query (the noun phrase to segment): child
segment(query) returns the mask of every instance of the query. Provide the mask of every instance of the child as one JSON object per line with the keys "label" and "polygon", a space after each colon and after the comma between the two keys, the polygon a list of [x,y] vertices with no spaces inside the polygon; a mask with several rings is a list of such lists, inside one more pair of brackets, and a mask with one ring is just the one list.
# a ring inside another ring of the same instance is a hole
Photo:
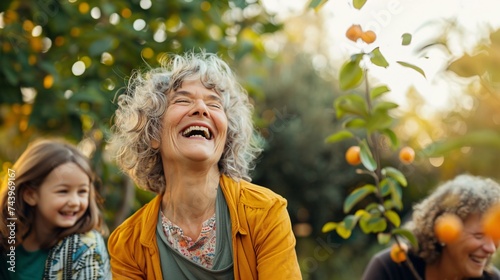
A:
{"label": "child", "polygon": [[104,225],[99,209],[96,191],[94,185],[94,176],[87,158],[71,145],[62,141],[48,140],[41,140],[30,145],[13,166],[7,170],[6,178],[1,186],[0,203],[0,279],[111,279],[108,253],[100,231]]}

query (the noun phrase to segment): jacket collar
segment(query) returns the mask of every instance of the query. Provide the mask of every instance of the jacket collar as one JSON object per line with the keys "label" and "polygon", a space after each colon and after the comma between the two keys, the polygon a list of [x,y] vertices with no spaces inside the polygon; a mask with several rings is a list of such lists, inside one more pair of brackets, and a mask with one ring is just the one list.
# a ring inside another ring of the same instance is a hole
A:
{"label": "jacket collar", "polygon": [[223,192],[227,204],[229,208],[230,216],[232,225],[232,229],[233,235],[239,233],[243,235],[247,235],[247,231],[240,225],[240,214],[244,213],[243,209],[237,209],[243,207],[240,200],[242,187],[241,184],[241,180],[238,182],[229,177],[225,175],[221,175],[220,182],[220,186]]}
{"label": "jacket collar", "polygon": [[[241,180],[238,182],[230,178],[225,175],[221,175],[220,180],[220,185],[229,209],[232,226],[232,230],[233,234],[239,233],[243,235],[247,235],[247,231],[240,225],[240,218],[239,214],[244,213],[242,208],[239,212],[237,208],[243,207],[240,202],[241,190]],[[158,195],[146,205],[144,209],[143,217],[141,226],[142,230],[140,234],[140,242],[143,246],[152,248],[156,247],[156,230],[161,203],[162,199],[162,195]]]}
{"label": "jacket collar", "polygon": [[158,195],[146,205],[142,217],[141,225],[140,242],[143,246],[152,248],[156,247],[156,228],[162,199],[162,195]]}

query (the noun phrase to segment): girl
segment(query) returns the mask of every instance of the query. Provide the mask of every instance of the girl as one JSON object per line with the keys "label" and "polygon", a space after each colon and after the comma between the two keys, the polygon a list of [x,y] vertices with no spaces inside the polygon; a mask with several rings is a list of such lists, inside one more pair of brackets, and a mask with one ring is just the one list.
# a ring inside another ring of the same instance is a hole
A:
{"label": "girl", "polygon": [[0,199],[0,248],[1,254],[0,279],[110,279],[109,258],[101,232],[104,225],[99,210],[96,191],[94,185],[94,176],[87,158],[71,145],[62,141],[42,140],[31,144],[13,166],[7,170],[7,175],[2,185]]}

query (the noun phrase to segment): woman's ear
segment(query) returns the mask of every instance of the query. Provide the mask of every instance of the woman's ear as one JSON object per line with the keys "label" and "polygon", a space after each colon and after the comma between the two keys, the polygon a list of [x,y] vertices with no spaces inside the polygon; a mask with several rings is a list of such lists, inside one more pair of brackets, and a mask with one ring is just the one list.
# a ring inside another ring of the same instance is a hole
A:
{"label": "woman's ear", "polygon": [[35,206],[37,203],[38,194],[36,192],[33,188],[27,187],[22,193],[22,198],[27,204],[31,206]]}
{"label": "woman's ear", "polygon": [[160,147],[160,141],[156,140],[157,139],[153,139],[152,138],[151,143],[152,148],[157,149]]}

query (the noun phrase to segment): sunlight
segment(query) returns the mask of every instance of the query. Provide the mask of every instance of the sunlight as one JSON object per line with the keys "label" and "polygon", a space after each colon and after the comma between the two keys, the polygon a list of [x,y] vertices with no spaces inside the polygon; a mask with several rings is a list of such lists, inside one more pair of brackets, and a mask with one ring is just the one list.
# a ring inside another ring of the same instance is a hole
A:
{"label": "sunlight", "polygon": [[[498,14],[500,2],[496,0],[485,0],[479,5],[475,0],[444,0],[440,1],[426,0],[419,1],[405,0],[390,0],[370,1],[359,11],[351,6],[351,1],[336,1],[330,0],[323,6],[318,15],[324,17],[324,28],[329,30],[327,38],[323,38],[321,43],[329,46],[331,59],[338,67],[352,54],[360,50],[369,51],[376,47],[380,48],[390,65],[386,70],[376,66],[369,68],[373,82],[387,84],[392,90],[388,97],[400,104],[403,108],[407,107],[405,96],[410,87],[414,87],[428,103],[429,107],[439,110],[450,109],[450,98],[463,92],[466,82],[452,77],[449,73],[443,72],[447,66],[450,55],[440,47],[428,48],[423,52],[419,49],[446,33],[450,43],[451,57],[457,57],[469,51],[481,40],[486,39],[490,31],[500,27],[500,18]],[[277,14],[277,18],[284,22],[288,19],[313,12],[304,8],[310,3],[306,0],[282,1],[268,1],[262,1],[267,10]],[[364,30],[373,30],[377,35],[377,40],[371,45],[349,41],[345,36],[345,31],[353,24],[360,24]],[[426,74],[425,78],[415,71],[398,65],[395,61],[405,61],[422,68]],[[411,33],[413,38],[410,46],[401,46],[401,35],[405,33]],[[458,31],[443,32],[447,21],[455,21],[459,27]]]}

